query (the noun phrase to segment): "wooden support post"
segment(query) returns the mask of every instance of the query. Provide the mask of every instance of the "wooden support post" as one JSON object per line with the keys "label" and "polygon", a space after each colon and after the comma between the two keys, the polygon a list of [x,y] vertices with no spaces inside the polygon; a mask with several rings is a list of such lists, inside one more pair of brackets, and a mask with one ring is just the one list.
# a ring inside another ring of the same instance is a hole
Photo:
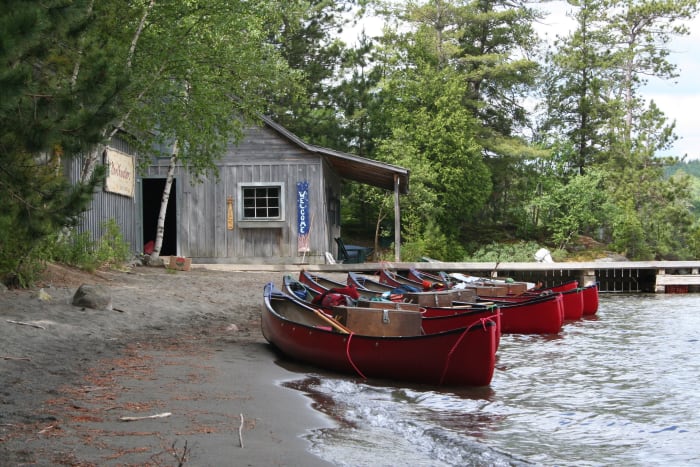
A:
{"label": "wooden support post", "polygon": [[659,269],[657,270],[655,287],[655,293],[665,293],[665,285],[661,284],[660,285],[659,276],[664,276],[665,274],[665,269]]}
{"label": "wooden support post", "polygon": [[595,270],[591,269],[587,269],[582,271],[581,272],[579,282],[581,287],[585,287],[593,285],[598,281],[595,274]]}
{"label": "wooden support post", "polygon": [[396,173],[394,176],[394,219],[395,241],[395,261],[397,262],[401,261],[400,257],[401,237],[401,230],[400,207],[399,199],[400,197],[400,181],[399,177]]}

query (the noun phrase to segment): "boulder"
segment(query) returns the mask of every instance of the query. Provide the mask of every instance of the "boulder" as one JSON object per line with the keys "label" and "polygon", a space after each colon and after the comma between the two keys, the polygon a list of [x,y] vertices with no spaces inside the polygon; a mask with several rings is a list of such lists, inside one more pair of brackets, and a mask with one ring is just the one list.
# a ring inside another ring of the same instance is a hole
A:
{"label": "boulder", "polygon": [[113,307],[111,294],[109,292],[106,288],[98,285],[91,285],[83,284],[78,288],[73,297],[72,304],[76,306],[100,310],[112,310]]}

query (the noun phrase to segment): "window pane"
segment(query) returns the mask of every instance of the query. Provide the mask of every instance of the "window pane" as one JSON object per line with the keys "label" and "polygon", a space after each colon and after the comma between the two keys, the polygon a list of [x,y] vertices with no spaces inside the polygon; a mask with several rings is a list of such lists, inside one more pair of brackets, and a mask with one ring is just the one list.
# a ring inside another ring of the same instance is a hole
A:
{"label": "window pane", "polygon": [[281,190],[280,186],[270,186],[266,187],[242,187],[243,207],[243,216],[247,219],[280,219],[282,215],[282,209]]}

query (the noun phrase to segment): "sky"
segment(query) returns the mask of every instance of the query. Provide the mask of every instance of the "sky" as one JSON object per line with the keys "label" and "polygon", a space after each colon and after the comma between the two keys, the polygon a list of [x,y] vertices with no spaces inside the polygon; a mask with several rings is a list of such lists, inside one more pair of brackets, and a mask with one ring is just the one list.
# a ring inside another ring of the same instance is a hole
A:
{"label": "sky", "polygon": [[[651,80],[641,93],[649,100],[653,100],[666,116],[669,122],[675,121],[676,125],[675,131],[679,138],[670,150],[660,155],[687,156],[687,160],[700,159],[700,114],[700,95],[700,16],[690,23],[690,35],[675,39],[671,46],[670,60],[678,66],[679,77],[673,81]],[[565,1],[555,0],[540,4],[540,9],[549,13],[542,24],[537,28],[541,35],[554,39],[557,34],[564,35],[573,23],[566,14],[570,7]],[[369,36],[381,34],[382,22],[377,18],[367,18],[355,28],[347,31],[343,38],[349,45],[354,42],[354,37],[363,27]]]}

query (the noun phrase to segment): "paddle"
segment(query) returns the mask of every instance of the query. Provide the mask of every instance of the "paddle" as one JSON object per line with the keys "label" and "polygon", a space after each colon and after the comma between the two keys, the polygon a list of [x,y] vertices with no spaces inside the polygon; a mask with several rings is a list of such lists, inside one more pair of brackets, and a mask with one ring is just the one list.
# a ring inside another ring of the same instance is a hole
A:
{"label": "paddle", "polygon": [[351,334],[352,332],[351,330],[343,325],[335,319],[327,315],[322,311],[316,308],[312,308],[316,315],[327,323],[334,329],[339,332],[345,334]]}

